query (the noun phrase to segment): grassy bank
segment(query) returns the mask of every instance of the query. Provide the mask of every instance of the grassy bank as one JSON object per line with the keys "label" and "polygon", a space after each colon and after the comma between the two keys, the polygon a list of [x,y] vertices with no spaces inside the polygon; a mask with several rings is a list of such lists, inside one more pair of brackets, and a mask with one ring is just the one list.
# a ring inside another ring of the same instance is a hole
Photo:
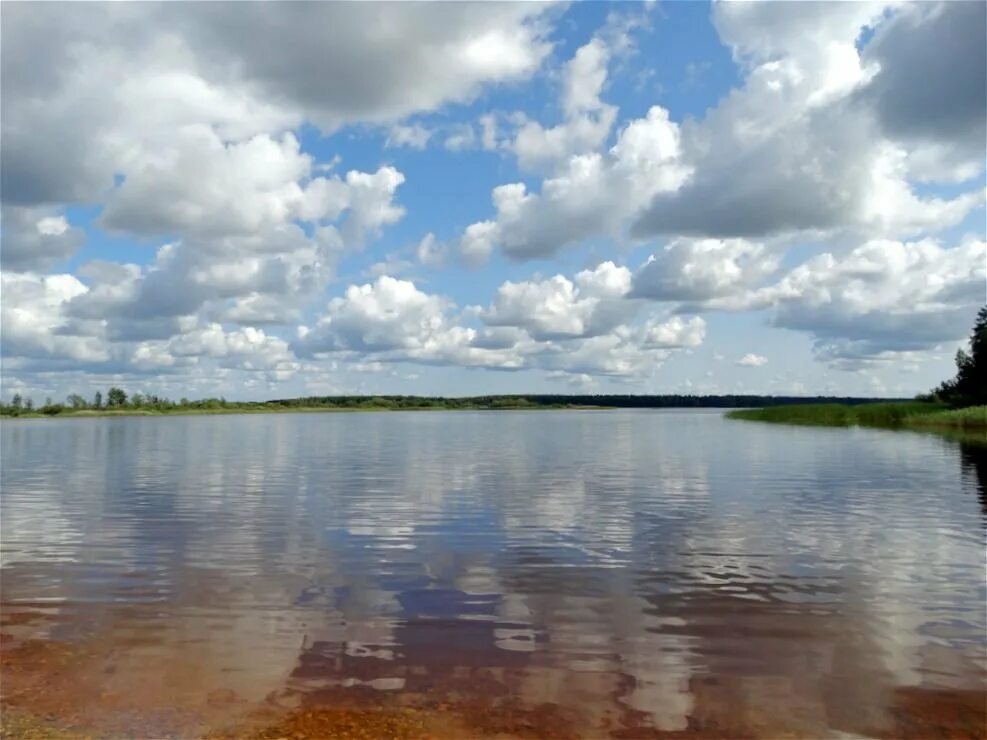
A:
{"label": "grassy bank", "polygon": [[891,402],[855,405],[833,404],[782,406],[738,410],[728,413],[728,418],[755,421],[804,425],[829,426],[860,426],[894,428],[931,428],[935,427],[970,430],[987,430],[987,405],[951,410],[940,404],[921,402]]}
{"label": "grassy bank", "polygon": [[909,420],[910,426],[945,427],[987,431],[987,406],[974,406],[969,408],[940,411],[924,415],[916,416]]}

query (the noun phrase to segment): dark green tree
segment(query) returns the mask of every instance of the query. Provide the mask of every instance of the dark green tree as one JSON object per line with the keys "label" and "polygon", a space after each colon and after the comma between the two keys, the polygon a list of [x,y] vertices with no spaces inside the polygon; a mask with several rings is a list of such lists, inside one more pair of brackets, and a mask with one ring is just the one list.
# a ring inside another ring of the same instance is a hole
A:
{"label": "dark green tree", "polygon": [[970,338],[970,351],[958,350],[956,357],[957,373],[956,377],[941,384],[935,391],[935,395],[942,400],[956,407],[987,404],[987,305],[979,310]]}
{"label": "dark green tree", "polygon": [[99,391],[97,391],[94,396],[94,408],[99,409],[102,407],[102,393]]}
{"label": "dark green tree", "polygon": [[77,409],[81,409],[86,408],[87,404],[85,400],[81,395],[77,394],[71,394],[66,398],[67,402],[72,408]]}
{"label": "dark green tree", "polygon": [[11,401],[11,406],[15,409],[19,411],[23,405],[23,401],[22,397],[19,393],[15,393]]}
{"label": "dark green tree", "polygon": [[107,397],[107,405],[112,407],[125,405],[127,401],[127,395],[125,391],[117,387],[111,387],[108,392]]}

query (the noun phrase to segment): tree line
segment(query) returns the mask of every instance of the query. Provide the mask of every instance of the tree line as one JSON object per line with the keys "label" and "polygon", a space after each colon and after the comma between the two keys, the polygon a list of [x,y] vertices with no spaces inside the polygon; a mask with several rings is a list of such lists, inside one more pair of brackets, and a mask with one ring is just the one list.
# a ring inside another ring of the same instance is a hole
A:
{"label": "tree line", "polygon": [[104,399],[102,391],[96,391],[91,400],[76,393],[68,395],[63,402],[53,401],[51,397],[46,398],[44,404],[36,407],[32,399],[15,392],[9,403],[0,403],[0,415],[15,416],[25,414],[40,414],[53,416],[68,412],[139,409],[164,412],[189,408],[208,409],[224,408],[230,405],[224,398],[210,398],[194,400],[183,398],[178,401],[174,401],[160,395],[136,393],[130,395],[123,389],[115,386],[108,389]]}
{"label": "tree line", "polygon": [[108,391],[105,398],[98,391],[91,401],[77,394],[70,394],[63,403],[54,402],[49,397],[42,406],[36,408],[31,399],[15,394],[10,403],[0,405],[0,414],[8,416],[37,415],[53,416],[90,411],[96,412],[138,410],[165,413],[187,410],[242,410],[271,411],[301,409],[375,410],[466,409],[488,410],[509,409],[591,407],[648,408],[730,408],[812,403],[865,403],[874,399],[855,397],[801,397],[746,395],[571,395],[551,394],[495,395],[451,398],[447,397],[391,395],[373,396],[314,396],[256,402],[239,402],[216,398],[173,401],[157,395],[135,393],[129,396],[123,389],[114,387]]}

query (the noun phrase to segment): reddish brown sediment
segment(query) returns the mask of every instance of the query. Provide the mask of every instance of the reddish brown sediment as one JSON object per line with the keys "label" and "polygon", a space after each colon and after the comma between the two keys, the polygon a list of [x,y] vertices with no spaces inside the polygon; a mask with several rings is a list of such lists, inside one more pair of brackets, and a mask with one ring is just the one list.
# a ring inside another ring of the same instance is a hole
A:
{"label": "reddish brown sediment", "polygon": [[76,644],[49,640],[31,639],[16,643],[7,638],[0,647],[0,674],[2,678],[2,720],[0,726],[3,737],[15,738],[24,737],[146,737],[166,735],[194,736],[201,726],[196,713],[182,707],[169,706],[166,696],[152,697],[136,682],[129,691],[109,691],[101,683],[99,674],[106,670],[105,655],[98,645],[86,642]]}
{"label": "reddish brown sediment", "polygon": [[324,708],[292,712],[263,727],[246,729],[242,726],[208,733],[205,737],[209,740],[224,740],[236,738],[247,738],[251,740],[276,740],[283,737],[298,740],[313,738],[338,738],[350,740],[376,740],[380,738],[392,738],[396,740],[423,740],[435,735],[428,731],[428,717],[421,711],[410,709],[382,709]]}
{"label": "reddish brown sediment", "polygon": [[[880,652],[858,634],[852,615],[822,616],[801,608],[779,616],[761,603],[706,598],[664,610],[676,618],[648,639],[671,635],[688,638],[703,646],[704,671],[683,672],[679,663],[661,664],[648,672],[620,670],[624,657],[606,654],[592,671],[549,661],[544,653],[497,648],[489,623],[407,619],[396,628],[393,639],[400,649],[376,651],[330,640],[295,641],[283,655],[283,672],[273,681],[250,644],[235,642],[236,654],[221,652],[210,634],[212,652],[205,651],[194,623],[161,623],[158,631],[136,642],[126,621],[91,619],[83,622],[65,612],[56,621],[33,612],[6,611],[0,641],[4,738],[140,737],[285,738],[588,738],[697,739],[728,738],[814,738],[834,735],[913,740],[971,740],[987,737],[987,686],[982,670],[952,649],[925,645],[920,660],[926,674],[945,676],[952,688],[902,685],[880,660]],[[86,635],[71,641],[49,637],[85,625]],[[172,629],[180,629],[185,642],[175,639]],[[762,648],[755,656],[751,640]]]}
{"label": "reddish brown sediment", "polygon": [[[314,707],[292,711],[268,725],[244,734],[236,730],[209,736],[214,738],[247,737],[262,740],[289,738],[296,740],[315,740],[319,738],[351,738],[358,740],[386,737],[399,739],[480,737],[489,738],[568,738],[609,736],[613,738],[651,740],[698,740],[764,738],[817,738],[819,733],[804,734],[787,731],[763,723],[757,729],[728,722],[692,720],[686,729],[670,731],[641,726],[610,728],[605,732],[580,726],[576,714],[552,703],[528,709],[508,703],[464,702],[457,704],[443,704],[431,709],[401,708]],[[903,686],[896,691],[891,726],[854,734],[864,737],[911,740],[980,740],[987,736],[987,693],[975,691],[951,691]]]}
{"label": "reddish brown sediment", "polygon": [[[818,738],[828,733],[800,734],[763,728],[756,732],[747,727],[690,725],[687,729],[669,731],[648,727],[614,728],[603,733],[561,721],[556,707],[514,708],[504,705],[482,708],[444,704],[444,709],[386,708],[377,709],[335,708],[331,707],[267,713],[266,720],[262,713],[219,728],[190,733],[152,729],[153,723],[148,722],[145,732],[133,736],[203,737],[207,740],[229,740],[240,737],[250,740],[345,738],[356,740],[373,740],[386,737],[398,740],[481,738],[585,738],[606,737],[648,740],[712,740],[716,738]],[[921,709],[912,707],[891,727],[856,735],[862,737],[913,740],[979,740],[987,736],[984,713],[977,705],[984,696],[920,698]],[[37,715],[4,705],[0,728],[0,738],[73,740],[119,736],[103,728],[66,725],[53,715]]]}
{"label": "reddish brown sediment", "polygon": [[[98,644],[74,645],[36,638],[15,644],[5,635],[0,653],[3,682],[3,708],[0,736],[7,738],[70,740],[103,737],[182,737],[314,740],[328,738],[418,740],[428,738],[570,738],[603,737],[675,740],[726,738],[813,738],[841,732],[864,737],[912,740],[978,740],[987,736],[987,693],[981,690],[952,690],[911,686],[891,689],[889,705],[881,709],[881,722],[867,727],[864,717],[836,718],[813,729],[779,722],[778,703],[793,699],[768,683],[754,684],[732,677],[707,677],[689,686],[694,704],[686,727],[666,731],[648,725],[647,712],[625,711],[612,713],[602,724],[589,721],[593,713],[551,702],[527,703],[522,692],[481,692],[494,685],[480,671],[471,686],[478,692],[454,691],[457,681],[439,682],[432,692],[379,692],[364,686],[335,686],[295,696],[300,705],[294,708],[283,706],[291,691],[259,703],[246,701],[230,689],[217,689],[201,696],[197,704],[175,705],[166,695],[143,691],[136,684],[130,693],[103,692],[95,672],[106,666]],[[753,686],[760,686],[760,696],[740,696]]]}
{"label": "reddish brown sediment", "polygon": [[919,687],[901,687],[894,691],[894,703],[890,711],[894,719],[892,731],[874,734],[882,738],[902,740],[981,740],[987,736],[987,692],[973,691],[930,689]]}

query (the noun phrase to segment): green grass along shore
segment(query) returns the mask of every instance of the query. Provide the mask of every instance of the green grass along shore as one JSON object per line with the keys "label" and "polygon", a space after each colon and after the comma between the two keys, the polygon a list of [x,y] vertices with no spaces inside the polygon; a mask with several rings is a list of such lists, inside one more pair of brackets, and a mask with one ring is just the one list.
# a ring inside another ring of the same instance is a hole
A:
{"label": "green grass along shore", "polygon": [[831,426],[859,426],[893,428],[951,429],[975,432],[982,431],[987,435],[987,406],[975,406],[957,409],[950,409],[941,403],[917,402],[904,402],[871,403],[856,405],[832,404],[813,404],[743,409],[728,412],[727,417],[733,419],[802,425]]}

